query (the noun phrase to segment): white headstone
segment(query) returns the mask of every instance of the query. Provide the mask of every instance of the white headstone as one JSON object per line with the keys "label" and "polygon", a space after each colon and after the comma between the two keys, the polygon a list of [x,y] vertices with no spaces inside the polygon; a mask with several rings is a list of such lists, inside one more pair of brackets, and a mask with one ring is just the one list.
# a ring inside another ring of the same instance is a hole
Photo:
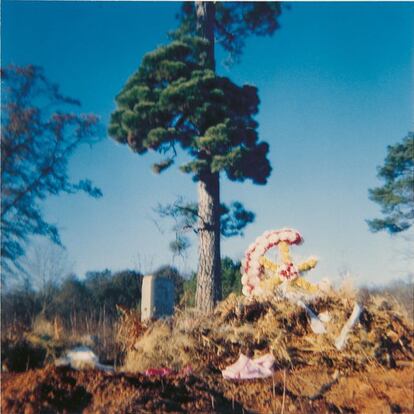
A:
{"label": "white headstone", "polygon": [[141,320],[155,319],[172,315],[174,310],[174,285],[173,280],[162,277],[157,277],[152,275],[148,275],[143,277],[141,307]]}

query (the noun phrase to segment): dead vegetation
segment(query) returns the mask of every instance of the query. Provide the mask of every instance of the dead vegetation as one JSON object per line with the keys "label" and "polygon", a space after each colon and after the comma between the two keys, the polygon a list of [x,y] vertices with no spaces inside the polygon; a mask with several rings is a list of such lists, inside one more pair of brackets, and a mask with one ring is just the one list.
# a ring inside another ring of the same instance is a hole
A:
{"label": "dead vegetation", "polygon": [[[414,332],[412,323],[396,301],[384,296],[360,294],[349,288],[336,293],[331,291],[308,304],[314,313],[326,316],[326,334],[316,334],[312,331],[307,311],[297,304],[276,297],[260,302],[232,294],[217,307],[213,315],[204,316],[191,309],[178,309],[173,318],[141,324],[139,313],[121,307],[116,337],[125,363],[115,375],[94,371],[77,371],[49,366],[19,374],[3,373],[2,396],[2,408],[4,412],[54,412],[71,411],[120,413],[137,412],[268,413],[380,413],[414,412],[414,404],[411,391],[414,386]],[[222,379],[221,370],[235,361],[241,353],[254,357],[271,351],[276,360],[276,371],[272,378],[257,380],[231,381]],[[335,340],[352,312],[356,300],[363,308],[358,323],[352,328],[342,352],[336,349]],[[178,372],[165,378],[142,376],[146,368],[170,368]],[[42,330],[53,332],[54,327],[38,321],[36,339],[40,339]],[[35,343],[28,332],[26,338]]]}
{"label": "dead vegetation", "polygon": [[[314,413],[323,412],[376,413],[413,412],[414,406],[410,391],[414,385],[414,332],[412,322],[407,318],[397,302],[383,296],[361,294],[345,287],[341,292],[331,292],[312,301],[309,306],[315,314],[326,314],[326,334],[315,334],[311,329],[307,310],[287,300],[256,301],[232,294],[218,306],[212,316],[205,317],[190,309],[178,311],[172,319],[152,323],[142,328],[138,336],[129,335],[124,371],[141,372],[149,368],[169,367],[179,371],[190,364],[195,375],[204,379],[211,389],[218,390],[227,398],[254,412],[293,412]],[[255,357],[271,351],[276,360],[276,372],[273,378],[263,380],[231,381],[223,380],[221,370],[235,362],[240,353]],[[335,346],[335,340],[351,313],[357,300],[363,308],[358,321],[349,334],[345,347],[340,352]]]}
{"label": "dead vegetation", "polygon": [[88,329],[78,329],[66,328],[56,316],[51,322],[42,315],[38,315],[30,326],[18,322],[10,323],[1,329],[1,353],[2,371],[10,371],[21,372],[30,369],[43,367],[46,363],[51,363],[63,354],[67,350],[82,345],[90,347],[99,355],[102,362],[117,365],[122,357],[119,343],[116,340],[117,325],[107,320],[94,324],[90,323]]}
{"label": "dead vegetation", "polygon": [[352,312],[356,297],[349,295],[331,293],[315,299],[309,306],[315,313],[328,315],[329,321],[325,322],[326,333],[319,335],[312,332],[306,310],[296,304],[286,300],[256,301],[232,294],[216,308],[214,315],[209,318],[198,315],[193,311],[179,311],[172,319],[151,324],[137,336],[124,334],[128,339],[128,349],[124,368],[129,371],[142,371],[151,367],[167,366],[178,370],[191,363],[195,370],[202,372],[217,372],[236,360],[240,352],[254,356],[269,352],[273,353],[278,367],[290,369],[308,366],[334,368],[349,372],[363,370],[369,365],[379,365],[390,368],[396,367],[399,361],[411,361],[414,355],[414,336],[412,322],[406,319],[396,303],[391,302],[380,296],[370,296],[360,299],[363,309],[358,322],[351,331],[344,349],[340,351],[335,348],[335,340]]}

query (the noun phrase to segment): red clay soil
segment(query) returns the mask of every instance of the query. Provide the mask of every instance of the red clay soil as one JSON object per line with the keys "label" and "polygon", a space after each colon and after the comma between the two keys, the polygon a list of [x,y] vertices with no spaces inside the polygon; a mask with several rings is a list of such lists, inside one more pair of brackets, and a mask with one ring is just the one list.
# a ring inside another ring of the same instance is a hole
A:
{"label": "red clay soil", "polygon": [[[181,412],[196,413],[227,413],[233,410],[232,402],[226,399],[219,393],[208,388],[203,381],[194,377],[149,378],[141,375],[109,374],[94,370],[76,371],[66,368],[57,368],[50,366],[43,369],[34,370],[23,373],[3,374],[2,385],[1,407],[3,413],[68,413],[75,412],[94,413],[98,412],[107,413],[165,413]],[[240,405],[235,403],[234,412],[238,413],[242,412]]]}
{"label": "red clay soil", "polygon": [[[368,414],[395,413],[414,413],[414,366],[401,369],[386,370],[381,367],[371,368],[364,372],[353,373],[346,375],[341,373],[335,381],[331,372],[313,367],[309,367],[296,370],[276,373],[273,379],[262,381],[253,381],[234,383],[225,382],[228,391],[224,393],[226,396],[233,395],[237,401],[241,401],[245,409],[251,409],[256,412],[267,413],[360,413]],[[283,404],[283,393],[285,397]]]}
{"label": "red clay soil", "polygon": [[389,370],[381,367],[345,376],[340,374],[336,381],[332,376],[332,372],[322,371],[311,367],[287,372],[279,371],[272,379],[233,382],[223,380],[219,374],[202,378],[191,376],[175,376],[163,379],[117,373],[113,375],[97,371],[76,371],[66,368],[47,367],[22,373],[2,373],[1,409],[3,413],[106,413],[247,413],[251,412],[274,413],[414,413],[414,369],[412,365],[408,367]]}

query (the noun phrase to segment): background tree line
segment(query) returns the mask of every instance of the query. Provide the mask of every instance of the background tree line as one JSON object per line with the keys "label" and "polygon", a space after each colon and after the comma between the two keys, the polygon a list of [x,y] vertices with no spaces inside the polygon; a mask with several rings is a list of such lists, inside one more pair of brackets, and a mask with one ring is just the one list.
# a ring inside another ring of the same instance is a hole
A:
{"label": "background tree line", "polygon": [[[4,329],[16,323],[30,329],[38,316],[52,322],[56,317],[66,330],[90,332],[87,325],[95,325],[104,319],[108,322],[114,323],[118,315],[116,305],[120,305],[129,309],[140,309],[142,281],[143,274],[135,270],[128,269],[116,272],[107,269],[102,271],[89,271],[82,280],[74,274],[62,275],[37,286],[33,286],[29,279],[13,287],[2,291],[2,325]],[[157,276],[169,278],[173,280],[175,288],[175,301],[177,306],[193,306],[195,302],[196,275],[192,274],[189,278],[184,277],[176,268],[166,265],[159,268],[153,274]],[[240,272],[240,263],[226,257],[222,260],[223,274],[223,298],[232,292],[241,293]]]}

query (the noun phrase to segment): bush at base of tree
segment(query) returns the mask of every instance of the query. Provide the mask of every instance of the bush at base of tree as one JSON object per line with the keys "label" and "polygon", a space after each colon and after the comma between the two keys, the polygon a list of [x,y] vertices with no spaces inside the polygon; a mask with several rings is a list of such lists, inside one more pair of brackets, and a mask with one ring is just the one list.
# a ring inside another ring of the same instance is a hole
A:
{"label": "bush at base of tree", "polygon": [[[241,279],[241,273],[240,271],[241,265],[240,261],[233,261],[230,257],[226,257],[221,260],[222,272],[222,296],[224,300],[230,293],[241,294],[242,290]],[[186,306],[192,307],[195,306],[195,301],[197,278],[196,272],[188,279],[184,281],[183,288],[183,293],[180,304]]]}

